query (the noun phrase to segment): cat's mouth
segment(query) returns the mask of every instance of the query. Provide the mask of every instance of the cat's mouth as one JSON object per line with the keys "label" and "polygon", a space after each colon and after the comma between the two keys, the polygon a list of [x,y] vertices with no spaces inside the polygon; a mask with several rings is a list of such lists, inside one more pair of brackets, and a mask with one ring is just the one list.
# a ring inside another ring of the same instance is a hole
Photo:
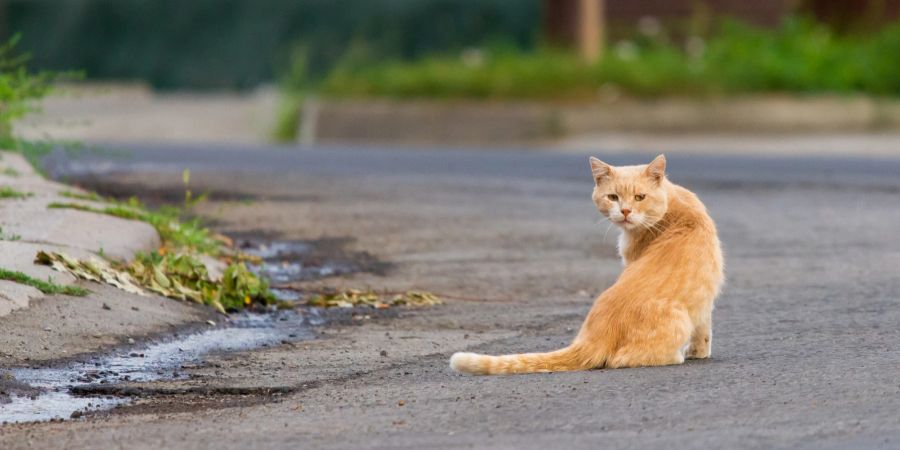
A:
{"label": "cat's mouth", "polygon": [[618,225],[623,228],[628,229],[630,229],[636,226],[637,226],[637,222],[634,221],[627,218],[623,218],[623,219],[615,223]]}

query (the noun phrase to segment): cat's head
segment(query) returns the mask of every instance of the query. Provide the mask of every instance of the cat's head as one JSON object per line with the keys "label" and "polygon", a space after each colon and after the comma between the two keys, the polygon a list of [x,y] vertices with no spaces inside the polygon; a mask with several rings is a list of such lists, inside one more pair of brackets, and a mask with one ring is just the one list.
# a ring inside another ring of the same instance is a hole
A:
{"label": "cat's head", "polygon": [[626,230],[652,229],[657,222],[662,219],[668,209],[668,200],[665,175],[666,160],[664,155],[659,155],[648,165],[625,166],[615,167],[605,163],[594,157],[590,157],[590,165],[595,183],[592,198],[599,211],[613,223]]}

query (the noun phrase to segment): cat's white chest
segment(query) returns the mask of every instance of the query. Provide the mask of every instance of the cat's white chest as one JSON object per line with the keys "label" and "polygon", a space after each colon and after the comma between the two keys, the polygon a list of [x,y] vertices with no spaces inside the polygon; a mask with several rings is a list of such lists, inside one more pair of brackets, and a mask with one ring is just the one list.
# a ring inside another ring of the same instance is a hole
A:
{"label": "cat's white chest", "polygon": [[618,252],[624,266],[627,262],[625,256],[626,253],[630,244],[630,241],[627,233],[621,232],[619,236],[617,246]]}

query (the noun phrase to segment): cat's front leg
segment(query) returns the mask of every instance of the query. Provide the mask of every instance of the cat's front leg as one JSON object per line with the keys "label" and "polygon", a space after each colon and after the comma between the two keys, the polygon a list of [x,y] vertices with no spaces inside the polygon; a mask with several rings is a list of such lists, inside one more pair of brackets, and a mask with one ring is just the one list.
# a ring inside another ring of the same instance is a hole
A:
{"label": "cat's front leg", "polygon": [[690,347],[685,355],[687,359],[703,359],[708,358],[711,354],[711,341],[712,337],[711,318],[703,323],[699,324],[696,326],[692,335]]}

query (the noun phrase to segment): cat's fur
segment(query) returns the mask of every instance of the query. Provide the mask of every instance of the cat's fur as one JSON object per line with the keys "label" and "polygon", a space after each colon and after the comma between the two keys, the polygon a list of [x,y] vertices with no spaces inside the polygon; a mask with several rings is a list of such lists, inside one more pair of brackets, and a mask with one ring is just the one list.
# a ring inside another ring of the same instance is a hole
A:
{"label": "cat's fur", "polygon": [[683,187],[671,183],[665,176],[666,158],[661,154],[648,165],[613,167],[595,158],[589,159],[595,184],[592,198],[600,213],[622,229],[619,251],[625,266],[617,281],[597,298],[574,341],[566,348],[552,352],[497,356],[458,352],[451,357],[450,366],[457,372],[477,374],[502,374],[582,370],[605,367],[612,368],[680,364],[687,358],[709,358],[711,349],[713,303],[724,281],[723,260],[715,225],[697,196]]}

